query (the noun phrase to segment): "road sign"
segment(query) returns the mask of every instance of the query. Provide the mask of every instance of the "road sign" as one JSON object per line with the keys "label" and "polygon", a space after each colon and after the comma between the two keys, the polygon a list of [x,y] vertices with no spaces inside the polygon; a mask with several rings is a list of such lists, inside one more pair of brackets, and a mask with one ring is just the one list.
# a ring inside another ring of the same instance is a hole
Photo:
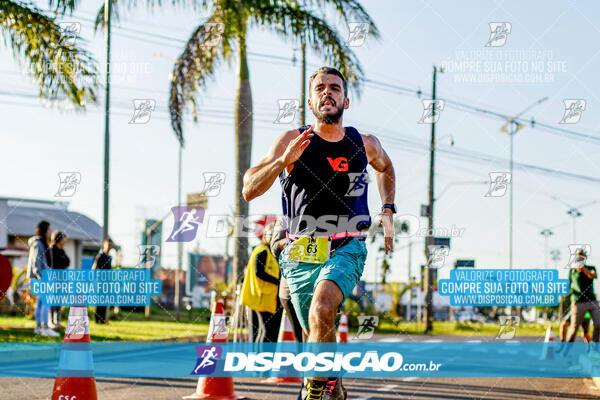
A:
{"label": "road sign", "polygon": [[426,238],[426,242],[427,246],[441,246],[450,248],[450,238],[448,237],[433,237],[429,236]]}
{"label": "road sign", "polygon": [[468,268],[474,268],[475,266],[475,260],[459,259],[458,258],[455,262],[455,268],[463,267]]}

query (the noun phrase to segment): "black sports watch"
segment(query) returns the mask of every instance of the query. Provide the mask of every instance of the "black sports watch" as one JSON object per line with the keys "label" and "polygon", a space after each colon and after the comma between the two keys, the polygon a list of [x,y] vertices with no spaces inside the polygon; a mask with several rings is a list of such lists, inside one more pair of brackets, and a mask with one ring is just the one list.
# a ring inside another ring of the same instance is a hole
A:
{"label": "black sports watch", "polygon": [[394,214],[397,213],[395,204],[393,203],[387,203],[382,205],[382,211],[387,208],[391,210]]}

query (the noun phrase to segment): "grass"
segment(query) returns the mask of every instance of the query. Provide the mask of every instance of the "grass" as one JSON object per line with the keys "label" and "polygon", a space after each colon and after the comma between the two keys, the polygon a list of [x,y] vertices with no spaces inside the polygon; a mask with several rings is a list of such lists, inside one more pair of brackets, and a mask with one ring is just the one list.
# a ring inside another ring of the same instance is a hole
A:
{"label": "grass", "polygon": [[[176,322],[172,313],[154,306],[150,320],[146,320],[143,311],[137,312],[122,311],[120,317],[111,319],[109,325],[100,325],[93,322],[92,308],[89,308],[91,341],[131,341],[203,335],[207,334],[210,315],[207,309],[194,309],[190,311],[182,311],[180,321]],[[0,315],[0,342],[61,342],[63,337],[51,338],[33,334],[36,322],[30,317]],[[462,323],[443,321],[434,321],[432,335],[465,336],[497,336],[500,325],[492,323]],[[376,330],[376,334],[409,334],[414,335],[423,333],[423,325],[415,322],[400,322],[396,325],[390,320],[382,320]],[[516,327],[516,336],[544,336],[547,324],[524,323]],[[551,323],[554,333],[558,335],[558,323]],[[351,327],[349,332],[356,332],[356,327]],[[62,324],[66,325],[65,319]]]}
{"label": "grass", "polygon": [[[499,329],[499,323],[461,323],[445,321],[434,321],[433,326],[433,335],[466,336],[474,335],[491,336],[497,336]],[[384,334],[396,334],[400,333],[409,334],[422,334],[424,326],[415,322],[401,322],[395,325],[390,321],[383,320],[378,327],[375,333]],[[544,336],[548,324],[528,323],[524,323],[516,327],[516,336]],[[558,323],[551,323],[555,336],[558,331]]]}
{"label": "grass", "polygon": [[[119,320],[114,318],[106,325],[96,324],[93,320],[93,315],[90,308],[89,314],[90,318],[90,332],[92,341],[130,341],[202,335],[207,334],[209,325],[207,312],[203,310],[194,310],[190,315],[186,310],[181,313],[180,322],[175,321],[174,317],[168,312],[154,309],[150,320],[145,319],[143,312],[122,312]],[[29,317],[0,315],[0,342],[61,342],[63,337],[52,338],[34,334],[35,321]],[[62,320],[63,325],[66,325],[66,320]]]}

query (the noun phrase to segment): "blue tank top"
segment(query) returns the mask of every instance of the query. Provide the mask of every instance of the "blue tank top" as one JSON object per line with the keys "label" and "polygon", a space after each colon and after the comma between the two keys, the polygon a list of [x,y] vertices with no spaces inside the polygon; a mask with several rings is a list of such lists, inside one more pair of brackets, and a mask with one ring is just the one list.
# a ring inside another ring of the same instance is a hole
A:
{"label": "blue tank top", "polygon": [[[283,214],[286,220],[288,234],[292,240],[299,236],[328,236],[332,238],[332,249],[339,247],[354,236],[365,236],[359,232],[368,229],[371,223],[367,201],[368,175],[366,170],[368,164],[366,152],[362,138],[354,127],[346,127],[344,136],[340,141],[334,142],[327,141],[317,134],[310,138],[310,143],[300,157],[294,164],[292,171],[288,175],[285,169],[281,174]],[[307,130],[309,126],[299,127],[300,132]]]}

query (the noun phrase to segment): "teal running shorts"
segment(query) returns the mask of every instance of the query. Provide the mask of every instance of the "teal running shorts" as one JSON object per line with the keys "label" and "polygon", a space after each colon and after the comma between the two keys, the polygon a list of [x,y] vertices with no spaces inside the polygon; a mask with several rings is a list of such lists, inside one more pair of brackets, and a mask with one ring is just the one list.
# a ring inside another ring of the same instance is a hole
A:
{"label": "teal running shorts", "polygon": [[353,239],[351,241],[334,251],[326,262],[322,264],[301,262],[290,260],[288,256],[291,246],[287,246],[282,252],[279,259],[281,272],[288,284],[292,303],[295,309],[302,327],[309,330],[309,311],[314,291],[321,280],[331,280],[339,287],[344,295],[341,305],[352,291],[362,275],[367,254],[365,240]]}

